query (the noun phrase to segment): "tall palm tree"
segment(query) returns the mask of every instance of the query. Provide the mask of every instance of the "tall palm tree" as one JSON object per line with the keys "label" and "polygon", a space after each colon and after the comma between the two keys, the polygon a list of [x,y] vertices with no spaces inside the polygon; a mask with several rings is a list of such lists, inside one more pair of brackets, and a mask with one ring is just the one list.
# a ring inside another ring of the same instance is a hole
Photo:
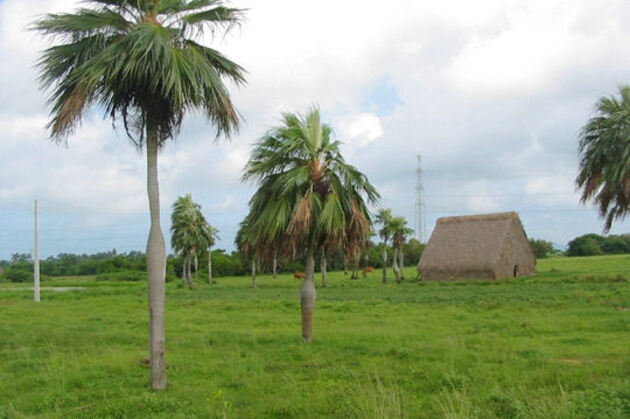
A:
{"label": "tall palm tree", "polygon": [[397,216],[390,219],[389,228],[392,236],[393,250],[393,260],[392,267],[398,284],[404,279],[403,267],[404,269],[404,263],[403,246],[406,240],[406,237],[414,231],[408,227],[408,221],[403,217]]}
{"label": "tall palm tree", "polygon": [[[318,249],[332,252],[349,239],[348,234],[364,234],[362,230],[369,230],[371,223],[367,203],[375,203],[380,197],[363,173],[345,162],[339,149],[340,143],[331,139],[331,128],[321,122],[320,111],[314,107],[307,115],[283,113],[281,124],[273,128],[257,141],[244,171],[243,180],[255,181],[259,188],[250,201],[250,213],[255,221],[253,228],[256,242],[263,243],[282,236],[286,244],[282,249],[287,256],[296,253],[305,255],[305,277],[300,289],[302,318],[302,334],[305,341],[310,343],[312,336],[312,317],[316,294],[314,283],[314,255]],[[349,224],[355,225],[352,229],[347,228]]]}
{"label": "tall palm tree", "polygon": [[383,273],[382,282],[387,284],[387,242],[391,236],[391,225],[392,214],[391,209],[387,208],[388,209],[382,208],[377,212],[375,223],[382,225],[379,231],[379,235],[383,241],[383,249],[382,253],[383,263]]}
{"label": "tall palm tree", "polygon": [[596,113],[583,128],[580,135],[579,150],[579,173],[576,179],[577,186],[582,190],[581,202],[591,201],[599,205],[600,216],[605,218],[604,233],[609,231],[615,219],[624,219],[630,209],[630,86],[625,85],[619,88],[620,99],[613,96],[600,98],[596,106]]}
{"label": "tall palm tree", "polygon": [[91,105],[95,105],[107,112],[114,122],[121,121],[128,136],[138,148],[147,147],[147,187],[151,225],[147,245],[147,262],[149,309],[149,339],[152,387],[158,391],[166,388],[164,316],[166,251],[160,221],[157,157],[159,148],[178,133],[186,111],[198,110],[216,126],[217,134],[229,136],[238,126],[239,118],[223,81],[231,81],[238,85],[244,82],[243,69],[217,51],[195,42],[205,30],[228,29],[241,20],[241,10],[224,6],[221,0],[86,0],[91,7],[78,9],[74,13],[46,15],[34,23],[34,29],[60,42],[45,50],[37,63],[43,88],[50,88],[49,101],[52,105],[51,120],[48,126],[53,140],[62,141],[72,134]]}

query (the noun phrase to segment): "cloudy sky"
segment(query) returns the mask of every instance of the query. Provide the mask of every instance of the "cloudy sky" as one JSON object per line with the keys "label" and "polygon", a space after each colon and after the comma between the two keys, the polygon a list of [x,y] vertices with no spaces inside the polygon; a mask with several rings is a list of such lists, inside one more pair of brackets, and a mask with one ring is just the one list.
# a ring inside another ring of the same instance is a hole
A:
{"label": "cloudy sky", "polygon": [[[244,217],[253,188],[238,181],[252,143],[277,121],[281,111],[304,112],[317,103],[343,145],[346,158],[361,169],[382,194],[381,204],[414,223],[416,154],[422,156],[426,233],[430,234],[437,217],[512,210],[519,213],[529,236],[549,240],[560,245],[583,233],[601,232],[602,223],[593,207],[580,205],[574,184],[577,168],[577,136],[600,96],[615,94],[619,84],[630,83],[630,3],[619,0],[443,0],[339,1],[245,0],[232,3],[248,9],[243,27],[206,42],[247,68],[247,86],[232,90],[233,99],[244,118],[242,129],[231,141],[214,142],[214,128],[193,115],[186,118],[181,134],[162,151],[159,165],[163,227],[168,236],[170,207],[179,194],[191,193],[211,222],[220,229],[219,247],[231,249],[238,222]],[[61,252],[90,253],[115,248],[119,251],[144,250],[148,228],[148,207],[145,184],[145,160],[96,108],[65,147],[50,143],[45,127],[48,116],[45,97],[39,90],[33,66],[40,51],[50,44],[25,28],[40,14],[73,10],[79,2],[71,0],[0,0],[0,260],[32,249],[32,200],[40,200],[41,250],[43,257]],[[610,233],[630,233],[630,220],[615,223]]]}

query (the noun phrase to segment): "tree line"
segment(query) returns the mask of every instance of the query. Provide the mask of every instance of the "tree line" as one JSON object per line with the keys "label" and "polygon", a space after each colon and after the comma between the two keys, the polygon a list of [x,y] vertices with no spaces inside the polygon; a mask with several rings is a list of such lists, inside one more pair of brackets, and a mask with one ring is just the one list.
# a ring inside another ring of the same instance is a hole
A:
{"label": "tree line", "polygon": [[619,254],[630,253],[630,234],[604,236],[591,233],[576,237],[568,243],[567,251],[562,251],[555,248],[551,242],[540,239],[530,239],[529,241],[537,258],[545,258],[553,256],[566,256],[570,257],[581,256],[591,256],[609,254]]}
{"label": "tree line", "polygon": [[[83,254],[61,253],[56,256],[52,256],[40,261],[40,271],[45,281],[47,277],[59,277],[93,275],[104,280],[111,278],[135,280],[140,278],[133,273],[145,273],[140,279],[146,277],[146,256],[143,252],[137,251],[119,253],[114,250],[92,254]],[[213,277],[218,278],[249,275],[252,261],[237,251],[227,251],[223,249],[213,249],[211,262]],[[30,253],[16,253],[8,260],[0,260],[0,266],[4,273],[0,275],[0,279],[17,282],[24,282],[32,280],[33,264]],[[410,239],[404,246],[405,266],[416,266],[425,246],[415,239]],[[180,276],[184,265],[184,257],[170,253],[167,259],[167,280],[171,281]],[[382,257],[383,243],[368,242],[367,265],[377,269],[382,268]],[[295,273],[304,271],[304,264],[302,260],[281,259],[278,264],[278,273]],[[339,271],[344,269],[344,257],[340,254],[332,254],[328,260],[328,269]],[[208,265],[207,254],[200,254],[198,263],[202,267]],[[272,267],[267,264],[261,264],[261,273],[272,274]],[[391,246],[387,246],[388,260],[392,259],[393,251]],[[201,279],[207,279],[207,272],[200,270]],[[132,272],[127,276],[121,274]]]}

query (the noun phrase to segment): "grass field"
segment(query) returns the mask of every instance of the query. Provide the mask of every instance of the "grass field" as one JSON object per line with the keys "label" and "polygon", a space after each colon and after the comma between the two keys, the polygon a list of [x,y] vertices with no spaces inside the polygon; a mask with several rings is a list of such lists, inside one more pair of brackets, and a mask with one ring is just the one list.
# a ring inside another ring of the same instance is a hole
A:
{"label": "grass field", "polygon": [[[0,283],[0,417],[159,417],[302,418],[337,417],[619,418],[630,417],[630,255],[539,260],[537,277],[495,281],[415,282],[380,284],[380,271],[363,280],[350,281],[340,273],[329,274],[328,289],[318,288],[312,345],[302,344],[298,294],[299,282],[291,277],[259,277],[257,290],[251,288],[250,278],[219,278],[216,285],[199,284],[191,291],[174,282],[167,285],[167,353],[169,389],[162,393],[151,392],[148,385],[146,284],[130,282],[98,282],[86,277],[46,281],[45,286],[81,286],[84,290],[64,292],[43,291],[41,304],[32,303],[32,293],[15,289],[15,284]],[[408,269],[407,278],[414,277],[413,268]]]}

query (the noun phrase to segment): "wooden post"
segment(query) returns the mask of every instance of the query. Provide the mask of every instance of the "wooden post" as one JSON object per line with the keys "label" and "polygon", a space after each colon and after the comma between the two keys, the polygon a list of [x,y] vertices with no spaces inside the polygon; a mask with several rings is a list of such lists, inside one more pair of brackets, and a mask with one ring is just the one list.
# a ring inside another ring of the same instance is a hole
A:
{"label": "wooden post", "polygon": [[34,261],[34,302],[40,302],[40,279],[39,256],[39,243],[38,220],[38,203],[36,199],[34,202],[34,253],[33,257]]}

